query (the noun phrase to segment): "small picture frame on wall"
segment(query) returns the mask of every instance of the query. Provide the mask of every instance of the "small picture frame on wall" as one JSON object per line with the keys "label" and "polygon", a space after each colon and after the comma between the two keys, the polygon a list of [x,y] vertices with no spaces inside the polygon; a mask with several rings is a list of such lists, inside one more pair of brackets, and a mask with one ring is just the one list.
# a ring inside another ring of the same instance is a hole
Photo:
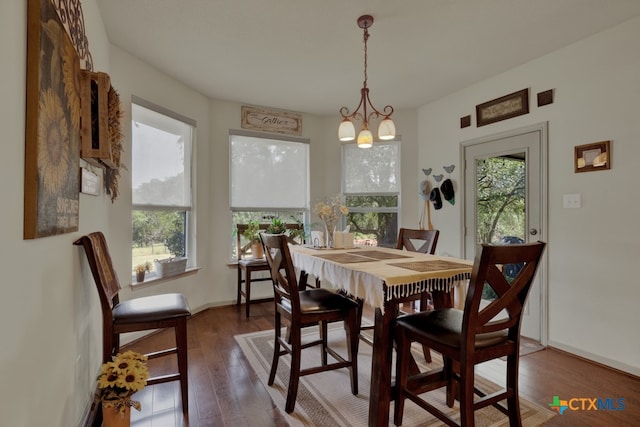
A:
{"label": "small picture frame on wall", "polygon": [[600,142],[576,146],[574,147],[574,163],[575,173],[604,170],[610,169],[611,165],[611,160],[610,141],[602,141]]}

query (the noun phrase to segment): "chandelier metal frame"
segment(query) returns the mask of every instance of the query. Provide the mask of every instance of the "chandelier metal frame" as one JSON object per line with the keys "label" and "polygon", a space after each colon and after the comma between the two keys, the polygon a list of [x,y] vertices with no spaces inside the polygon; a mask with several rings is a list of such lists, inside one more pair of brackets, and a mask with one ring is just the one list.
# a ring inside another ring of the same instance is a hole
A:
{"label": "chandelier metal frame", "polygon": [[[357,23],[359,28],[363,29],[364,55],[364,79],[363,86],[360,91],[361,95],[360,102],[352,114],[347,106],[342,106],[339,111],[343,119],[340,125],[339,132],[339,139],[342,141],[350,141],[355,139],[355,129],[353,126],[353,121],[362,120],[362,126],[357,139],[359,147],[367,148],[372,145],[372,137],[369,127],[369,122],[374,118],[378,118],[383,117],[378,130],[378,138],[382,140],[390,140],[395,138],[395,125],[391,119],[394,109],[391,105],[386,105],[381,111],[377,110],[369,98],[368,77],[368,55],[367,44],[369,37],[369,33],[368,29],[373,25],[374,19],[371,15],[363,15],[358,18]],[[348,128],[346,135],[343,131]]]}

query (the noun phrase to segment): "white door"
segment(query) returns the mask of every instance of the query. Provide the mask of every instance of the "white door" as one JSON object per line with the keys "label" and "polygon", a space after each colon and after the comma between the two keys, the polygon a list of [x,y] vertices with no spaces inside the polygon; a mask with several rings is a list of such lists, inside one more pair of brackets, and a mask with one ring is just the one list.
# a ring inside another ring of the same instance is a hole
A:
{"label": "white door", "polygon": [[[463,246],[465,258],[472,259],[479,243],[514,243],[521,242],[546,241],[546,154],[547,128],[546,123],[462,143],[462,163],[465,167],[464,176],[464,238]],[[522,325],[522,335],[547,344],[547,316],[544,257],[528,298]],[[486,298],[491,299],[491,292],[487,292]]]}

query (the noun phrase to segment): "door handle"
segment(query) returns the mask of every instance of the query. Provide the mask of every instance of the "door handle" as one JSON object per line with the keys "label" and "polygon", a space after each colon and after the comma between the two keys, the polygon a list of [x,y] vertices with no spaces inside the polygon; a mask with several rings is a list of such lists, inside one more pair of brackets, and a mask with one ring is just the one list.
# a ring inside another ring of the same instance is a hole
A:
{"label": "door handle", "polygon": [[537,229],[533,228],[532,227],[529,231],[530,235],[534,236],[537,235],[538,232]]}

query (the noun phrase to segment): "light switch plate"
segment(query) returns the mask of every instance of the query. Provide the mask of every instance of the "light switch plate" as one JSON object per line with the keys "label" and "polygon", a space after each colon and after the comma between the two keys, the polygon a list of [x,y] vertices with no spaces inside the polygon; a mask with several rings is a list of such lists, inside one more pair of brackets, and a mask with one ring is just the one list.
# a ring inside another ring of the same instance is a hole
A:
{"label": "light switch plate", "polygon": [[581,194],[579,193],[574,193],[570,194],[565,194],[563,200],[563,207],[566,208],[581,208]]}

